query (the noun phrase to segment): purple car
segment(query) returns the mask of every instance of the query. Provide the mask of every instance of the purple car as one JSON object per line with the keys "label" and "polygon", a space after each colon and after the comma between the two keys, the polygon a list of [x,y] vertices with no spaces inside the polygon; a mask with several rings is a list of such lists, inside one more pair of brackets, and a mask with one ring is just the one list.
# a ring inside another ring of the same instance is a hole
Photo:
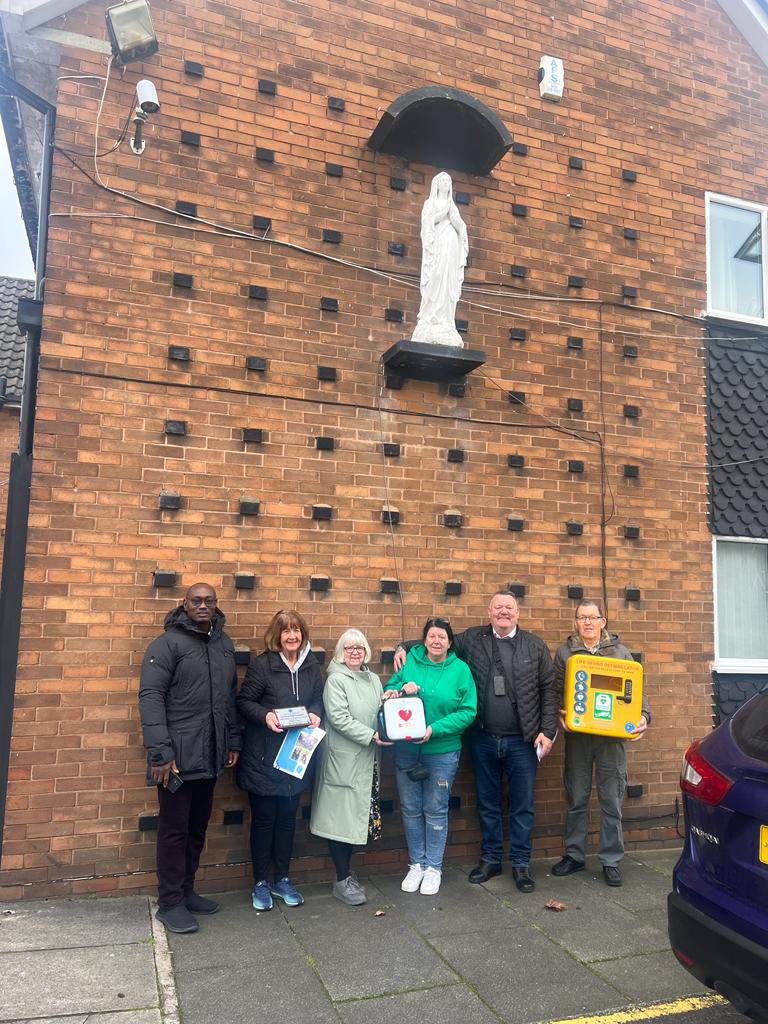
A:
{"label": "purple car", "polygon": [[678,960],[699,981],[717,991],[753,1020],[768,1021],[768,691],[756,695],[707,737],[692,744],[685,753],[681,773],[686,829],[685,846],[673,873],[673,891],[668,898],[668,923],[671,946]]}

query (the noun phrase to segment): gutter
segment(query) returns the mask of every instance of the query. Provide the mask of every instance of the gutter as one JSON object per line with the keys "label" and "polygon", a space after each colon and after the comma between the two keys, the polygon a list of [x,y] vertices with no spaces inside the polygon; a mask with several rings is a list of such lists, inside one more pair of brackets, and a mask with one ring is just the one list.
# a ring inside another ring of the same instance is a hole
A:
{"label": "gutter", "polygon": [[[38,234],[38,213],[34,179],[30,165],[22,120],[16,99],[13,93],[4,88],[0,90],[0,117],[5,135],[17,194],[30,249],[34,252],[36,239]],[[0,71],[10,75],[12,69],[8,39],[4,20],[0,17]]]}

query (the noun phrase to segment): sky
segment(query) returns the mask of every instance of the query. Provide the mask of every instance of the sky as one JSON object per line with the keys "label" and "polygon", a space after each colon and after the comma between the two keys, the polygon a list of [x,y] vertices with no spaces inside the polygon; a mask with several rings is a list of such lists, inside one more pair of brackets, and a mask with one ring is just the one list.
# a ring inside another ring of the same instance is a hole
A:
{"label": "sky", "polygon": [[7,146],[0,121],[0,276],[23,278],[34,278],[34,269],[29,246],[24,228],[10,164]]}

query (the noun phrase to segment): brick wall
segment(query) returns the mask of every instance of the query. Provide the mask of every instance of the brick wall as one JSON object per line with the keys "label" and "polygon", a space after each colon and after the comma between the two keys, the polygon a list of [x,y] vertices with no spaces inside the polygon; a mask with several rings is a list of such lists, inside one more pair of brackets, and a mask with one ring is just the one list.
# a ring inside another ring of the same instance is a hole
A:
{"label": "brick wall", "polygon": [[16,408],[0,408],[0,570],[2,569],[3,553],[3,544],[8,492],[8,482],[11,454],[18,449],[19,414]]}
{"label": "brick wall", "polygon": [[[100,149],[116,139],[138,77],[151,76],[162,99],[140,160],[124,147],[99,161],[102,179],[151,203],[197,202],[199,216],[250,233],[254,215],[272,218],[272,237],[381,271],[383,276],[257,239],[227,237],[104,193],[57,153],[26,595],[2,881],[8,897],[151,886],[154,835],[138,831],[139,816],[155,807],[146,787],[135,697],[140,656],[187,585],[203,578],[216,586],[233,640],[255,650],[275,608],[295,605],[309,618],[314,642],[328,649],[348,624],[366,631],[376,655],[438,610],[460,627],[483,621],[488,594],[511,581],[526,586],[521,620],[555,647],[568,631],[573,610],[566,585],[600,593],[601,470],[595,431],[604,435],[607,521],[605,547],[611,626],[644,658],[655,721],[646,741],[631,750],[630,777],[645,793],[626,807],[634,844],[671,842],[680,751],[710,726],[711,572],[707,531],[703,359],[699,327],[659,312],[623,309],[622,285],[637,286],[639,305],[695,315],[705,306],[704,189],[757,198],[767,184],[763,119],[766,71],[715,3],[634,3],[633,14],[601,0],[573,14],[573,4],[406,4],[251,2],[173,4],[154,0],[153,14],[163,52],[110,81],[101,124]],[[453,174],[470,237],[471,263],[459,316],[469,321],[466,343],[486,351],[487,363],[458,398],[444,385],[408,383],[399,391],[383,387],[378,356],[413,329],[418,302],[419,214],[434,169],[375,154],[364,145],[383,109],[404,91],[435,82],[463,88],[497,110],[527,154],[509,154],[487,179]],[[228,779],[219,788],[206,858],[206,885],[245,884],[245,826],[222,824],[222,811],[245,805]],[[101,83],[63,80],[59,96],[58,144],[88,168]],[[536,841],[539,853],[560,853],[562,743],[538,776]],[[471,774],[464,769],[455,787],[462,806],[452,813],[449,856],[468,863],[478,851]],[[539,100],[535,74],[543,52],[564,57],[568,84],[562,105]],[[322,846],[303,826],[297,842],[299,874],[329,877]],[[387,837],[367,866],[387,869],[404,860],[398,815],[386,816]],[[100,74],[105,65],[89,53],[64,52],[61,74]],[[102,12],[94,5],[68,17],[67,29],[103,35]],[[527,292],[606,301],[603,305],[525,300]],[[153,588],[156,568],[178,572],[175,591]],[[160,490],[180,492],[181,511],[159,511]],[[382,576],[402,583],[403,603],[379,592]],[[257,589],[235,592],[233,573],[254,572]],[[331,577],[328,594],[308,594],[311,574]],[[165,436],[165,419],[185,420],[186,437]],[[380,521],[385,504],[402,513],[393,532]],[[238,514],[242,497],[261,501],[257,518]],[[189,347],[190,363],[168,359],[169,344]],[[449,507],[465,516],[460,530],[441,525]],[[310,519],[313,504],[333,506],[329,523]],[[263,444],[243,443],[243,427],[263,428]],[[181,129],[201,134],[199,150],[180,143]],[[202,80],[183,73],[185,59],[204,64]],[[172,287],[173,272],[192,274],[192,289]],[[265,357],[266,372],[246,370],[246,356]],[[509,264],[528,266],[528,278],[515,286]],[[383,459],[382,441],[400,443],[400,457]],[[321,312],[320,296],[337,297],[339,313]],[[318,381],[318,365],[336,367],[337,381]],[[254,160],[256,146],[274,150],[273,165]],[[323,227],[342,232],[341,244],[322,243]],[[251,283],[268,288],[267,301],[247,298]],[[260,77],[277,83],[275,97],[257,92]],[[404,326],[384,321],[390,307],[404,310]],[[448,579],[462,581],[460,597],[443,597]],[[328,95],[345,98],[343,114],[327,110]],[[526,392],[524,407],[508,402],[508,389]],[[565,533],[569,519],[585,524],[582,537]],[[387,253],[391,240],[408,246],[404,258]],[[567,288],[569,274],[587,278],[583,290]],[[448,448],[464,449],[463,463],[448,463]],[[640,539],[624,539],[625,524],[640,525]],[[640,602],[623,600],[628,584],[640,588]],[[316,449],[320,435],[335,439],[332,452]],[[508,531],[508,516],[524,519],[523,532]],[[343,177],[327,176],[327,161],[343,166]],[[566,411],[571,397],[583,399],[583,413]],[[525,456],[523,468],[508,468],[510,453]],[[637,479],[623,477],[624,464],[640,466]],[[584,473],[568,472],[568,460],[584,461]],[[391,176],[406,179],[406,191],[391,189]],[[583,350],[566,347],[572,335],[584,338]]]}

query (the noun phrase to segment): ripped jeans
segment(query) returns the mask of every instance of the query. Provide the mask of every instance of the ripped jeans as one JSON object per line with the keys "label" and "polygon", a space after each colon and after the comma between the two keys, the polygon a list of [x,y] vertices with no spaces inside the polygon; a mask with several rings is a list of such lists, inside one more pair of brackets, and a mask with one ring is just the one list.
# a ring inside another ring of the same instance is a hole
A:
{"label": "ripped jeans", "polygon": [[[441,870],[447,835],[449,801],[452,784],[458,768],[460,751],[449,752],[442,754],[425,754],[418,745],[408,742],[396,743],[394,754],[400,806],[410,863]],[[420,763],[430,770],[429,778],[415,783],[406,772]]]}

